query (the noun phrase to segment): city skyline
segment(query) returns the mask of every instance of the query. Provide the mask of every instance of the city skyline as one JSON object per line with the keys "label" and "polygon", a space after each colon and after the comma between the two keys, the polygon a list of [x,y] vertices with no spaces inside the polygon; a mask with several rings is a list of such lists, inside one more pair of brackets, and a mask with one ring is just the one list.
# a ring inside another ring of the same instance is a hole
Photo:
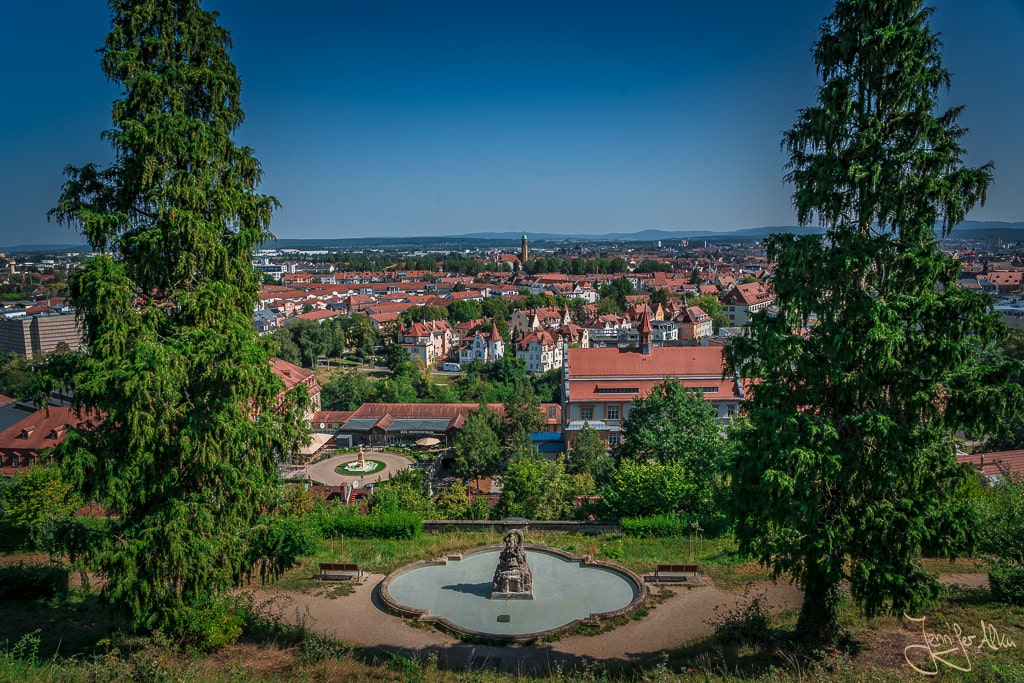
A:
{"label": "city skyline", "polygon": [[[722,7],[687,7],[688,3],[561,2],[313,3],[283,12],[275,2],[205,1],[232,34],[246,120],[235,141],[252,147],[266,171],[261,189],[282,201],[271,228],[279,239],[446,235],[508,231],[570,234],[702,229],[725,230],[795,223],[779,140],[800,108],[813,105],[818,80],[808,51],[832,2],[803,0],[780,7],[746,1]],[[98,53],[109,26],[107,3],[65,1],[11,8],[2,48],[8,69],[3,78],[12,102],[2,115],[5,205],[0,244],[65,244],[83,241],[77,232],[46,221],[45,212],[56,203],[66,164],[108,163],[112,153],[99,134],[110,127],[110,105],[119,92],[100,72]],[[943,106],[965,105],[961,122],[971,130],[963,140],[969,165],[995,162],[995,179],[985,207],[971,212],[970,220],[1023,221],[1024,141],[1014,125],[1024,97],[1016,87],[1024,62],[1015,42],[1024,36],[1024,4],[1013,0],[992,0],[981,13],[960,3],[937,3],[932,25],[945,42],[944,61],[953,81]]]}

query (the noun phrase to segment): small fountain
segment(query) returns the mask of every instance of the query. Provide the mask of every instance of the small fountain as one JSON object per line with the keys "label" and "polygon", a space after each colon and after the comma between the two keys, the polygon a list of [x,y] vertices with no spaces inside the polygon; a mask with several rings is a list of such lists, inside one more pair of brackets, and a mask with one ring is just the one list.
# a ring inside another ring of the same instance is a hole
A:
{"label": "small fountain", "polygon": [[360,444],[358,452],[358,460],[354,462],[350,462],[340,467],[347,472],[358,473],[371,473],[383,467],[383,464],[376,461],[366,461],[363,446]]}

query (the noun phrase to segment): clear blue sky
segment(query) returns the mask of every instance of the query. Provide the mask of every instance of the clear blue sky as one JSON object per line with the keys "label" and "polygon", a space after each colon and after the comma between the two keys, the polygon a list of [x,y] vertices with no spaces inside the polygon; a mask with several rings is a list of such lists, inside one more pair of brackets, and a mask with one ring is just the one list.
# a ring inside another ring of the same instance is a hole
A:
{"label": "clear blue sky", "polygon": [[[234,37],[233,58],[243,80],[243,105],[248,119],[236,139],[253,147],[266,172],[262,188],[283,202],[271,229],[282,238],[446,234],[482,231],[606,232],[651,229],[725,229],[794,223],[789,187],[784,184],[780,136],[799,108],[813,104],[818,82],[808,50],[832,2],[813,0],[711,2],[598,0],[339,0],[335,2],[207,1]],[[100,0],[18,2],[4,10],[0,39],[4,104],[0,109],[0,245],[80,242],[77,234],[44,218],[58,197],[64,165],[110,161],[110,149],[100,138],[118,90],[101,76],[97,52],[107,31],[108,9]],[[970,164],[995,161],[997,175],[986,206],[970,216],[980,220],[1024,221],[1024,0],[939,0],[933,24],[945,41],[944,63],[954,74],[948,104],[963,104]]]}

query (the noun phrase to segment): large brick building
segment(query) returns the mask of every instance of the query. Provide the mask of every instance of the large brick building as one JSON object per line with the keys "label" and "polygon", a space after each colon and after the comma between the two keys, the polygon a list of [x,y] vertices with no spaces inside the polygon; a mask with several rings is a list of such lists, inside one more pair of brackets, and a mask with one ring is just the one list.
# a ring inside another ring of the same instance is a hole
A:
{"label": "large brick building", "polygon": [[727,420],[738,410],[744,398],[744,383],[740,378],[723,377],[724,347],[718,345],[654,347],[651,341],[651,325],[641,322],[641,342],[639,348],[571,348],[567,350],[563,373],[563,426],[566,443],[570,446],[576,435],[585,423],[597,430],[612,447],[620,442],[622,424],[631,411],[633,399],[644,399],[655,386],[671,378],[677,379],[685,386],[701,391],[704,398],[714,406],[720,419]]}
{"label": "large brick building", "polygon": [[72,310],[60,313],[49,313],[8,318],[0,318],[0,348],[7,353],[17,353],[31,359],[35,355],[54,351],[62,345],[73,351],[78,349],[82,342],[83,330]]}

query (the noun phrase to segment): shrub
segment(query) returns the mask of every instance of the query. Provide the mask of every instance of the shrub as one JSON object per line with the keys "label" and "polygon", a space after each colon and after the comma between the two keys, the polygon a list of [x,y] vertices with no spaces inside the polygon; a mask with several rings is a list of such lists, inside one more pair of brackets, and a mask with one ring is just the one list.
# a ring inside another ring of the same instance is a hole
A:
{"label": "shrub", "polygon": [[223,596],[210,598],[186,607],[173,619],[170,634],[180,645],[206,652],[212,652],[234,642],[241,636],[244,627],[251,616],[251,604],[249,596]]}
{"label": "shrub", "polygon": [[63,598],[67,596],[69,572],[66,568],[55,564],[18,564],[0,567],[0,600],[25,600]]}
{"label": "shrub", "polygon": [[264,523],[253,531],[249,541],[249,555],[252,571],[258,573],[262,581],[276,577],[294,565],[299,557],[313,555],[321,538],[319,526],[302,518],[294,516],[268,516],[263,517]]}
{"label": "shrub", "polygon": [[699,525],[700,533],[704,538],[716,538],[726,532],[729,528],[729,519],[724,515],[715,513],[710,515],[663,514],[621,518],[620,523],[622,531],[628,535],[643,538],[686,536],[694,532],[695,524]]}
{"label": "shrub", "polygon": [[1015,566],[1005,563],[997,563],[990,565],[988,574],[991,593],[995,600],[1020,606],[1024,606],[1024,567]]}
{"label": "shrub", "polygon": [[744,591],[744,604],[740,604],[719,614],[719,607],[715,607],[716,616],[707,622],[715,631],[715,635],[722,643],[736,645],[762,645],[769,642],[771,634],[766,603],[766,596],[763,592],[750,597],[749,592]]}
{"label": "shrub", "polygon": [[419,537],[422,533],[422,517],[418,514],[401,511],[378,512],[368,515],[361,515],[356,507],[349,506],[330,504],[319,507],[314,516],[324,538],[335,538],[342,536],[361,538],[390,539],[409,539]]}

